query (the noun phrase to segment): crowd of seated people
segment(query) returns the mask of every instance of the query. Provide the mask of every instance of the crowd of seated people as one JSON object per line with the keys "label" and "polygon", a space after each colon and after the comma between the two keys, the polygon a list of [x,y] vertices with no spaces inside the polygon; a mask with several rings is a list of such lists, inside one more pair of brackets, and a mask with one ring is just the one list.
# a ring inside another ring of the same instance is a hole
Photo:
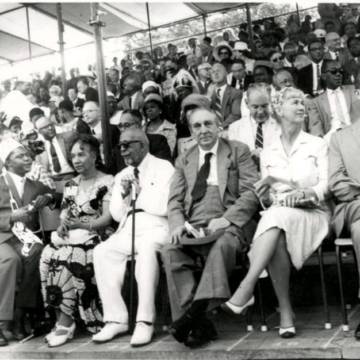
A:
{"label": "crowd of seated people", "polygon": [[[167,331],[179,342],[190,348],[196,348],[217,338],[217,330],[206,314],[218,307],[237,316],[254,304],[254,288],[264,269],[268,270],[279,305],[279,337],[288,338],[296,336],[295,318],[289,295],[291,265],[299,270],[333,230],[336,236],[352,237],[360,274],[360,113],[360,25],[358,7],[354,5],[319,4],[319,19],[313,23],[308,15],[301,24],[291,15],[283,28],[269,18],[253,26],[254,43],[250,45],[247,24],[242,24],[238,30],[229,29],[213,37],[191,38],[180,52],[176,44],[155,48],[153,54],[137,51],[134,60],[128,56],[106,71],[107,79],[106,99],[109,112],[108,120],[102,117],[95,71],[81,74],[78,69],[72,69],[63,94],[61,79],[47,71],[43,80],[34,75],[33,81],[3,81],[1,90],[0,117],[0,347],[9,343],[4,333],[12,332],[12,339],[23,340],[27,335],[26,314],[52,314],[55,323],[45,338],[49,347],[61,346],[74,337],[78,323],[82,322],[96,343],[108,342],[129,332],[129,314],[124,297],[125,274],[132,243],[132,197],[136,198],[135,273],[138,289],[138,305],[134,331],[129,344],[135,348],[152,342],[156,317],[155,299],[162,265],[165,272],[172,319]],[[238,289],[232,294],[229,283],[239,254],[248,251],[250,266],[245,278],[238,279]],[[39,223],[44,213],[56,214],[54,230],[41,232]],[[199,256],[204,260],[200,279],[195,274]],[[111,143],[111,158],[106,160],[104,148]],[[104,139],[103,128],[109,127],[110,138]],[[360,324],[354,336],[360,340]]]}

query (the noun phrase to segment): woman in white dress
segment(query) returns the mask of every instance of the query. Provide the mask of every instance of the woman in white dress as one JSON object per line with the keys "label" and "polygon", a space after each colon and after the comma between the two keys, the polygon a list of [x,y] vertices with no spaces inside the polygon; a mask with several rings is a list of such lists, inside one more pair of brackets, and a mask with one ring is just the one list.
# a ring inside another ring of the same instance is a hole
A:
{"label": "woman in white dress", "polygon": [[[258,225],[250,255],[250,267],[248,273],[231,299],[222,306],[224,310],[239,314],[254,303],[253,291],[258,278],[264,269],[268,268],[279,303],[280,317],[280,328],[279,333],[282,338],[289,338],[295,336],[294,316],[289,296],[289,282],[291,263],[299,270],[309,256],[317,249],[328,233],[331,214],[327,201],[330,195],[328,184],[328,148],[325,140],[303,132],[301,128],[305,112],[304,101],[304,94],[299,90],[292,88],[286,88],[280,91],[275,101],[275,110],[281,126],[282,134],[277,136],[267,148],[261,152],[261,167],[262,179],[255,186],[256,193],[265,210]],[[312,200],[315,205],[300,208],[302,202]]]}

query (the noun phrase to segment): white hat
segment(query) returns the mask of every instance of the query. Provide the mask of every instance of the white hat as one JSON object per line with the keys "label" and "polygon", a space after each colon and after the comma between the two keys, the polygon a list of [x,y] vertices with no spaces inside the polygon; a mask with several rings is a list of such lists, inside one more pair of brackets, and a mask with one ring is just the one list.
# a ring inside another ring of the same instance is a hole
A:
{"label": "white hat", "polygon": [[159,90],[159,94],[162,95],[162,89],[160,85],[153,81],[150,80],[145,82],[142,85],[142,92],[144,92],[146,88],[150,87],[154,87],[158,89]]}
{"label": "white hat", "polygon": [[24,147],[21,143],[17,141],[12,138],[6,138],[5,140],[1,141],[0,146],[0,157],[1,161],[5,164],[6,160],[11,153],[13,151],[17,148],[20,147],[24,148]]}
{"label": "white hat", "polygon": [[325,38],[326,36],[326,31],[322,29],[317,29],[314,31],[314,35],[315,34],[317,38]]}
{"label": "white hat", "polygon": [[234,46],[234,50],[238,50],[242,51],[245,50],[249,51],[249,49],[247,43],[239,41],[237,41]]}
{"label": "white hat", "polygon": [[116,96],[112,93],[113,92],[107,91],[106,95],[107,93],[107,97],[114,97]]}
{"label": "white hat", "polygon": [[217,43],[219,44],[213,49],[213,55],[216,61],[221,62],[222,59],[220,58],[219,51],[222,48],[226,48],[229,50],[230,54],[230,59],[233,59],[234,57],[233,50],[228,43],[224,41],[224,42]]}

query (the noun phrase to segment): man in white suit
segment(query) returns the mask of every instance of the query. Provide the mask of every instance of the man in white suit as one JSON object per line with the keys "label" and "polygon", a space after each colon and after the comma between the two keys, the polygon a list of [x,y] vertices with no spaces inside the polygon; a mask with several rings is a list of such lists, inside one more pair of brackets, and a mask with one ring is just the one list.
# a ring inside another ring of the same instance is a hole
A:
{"label": "man in white suit", "polygon": [[280,126],[275,119],[270,116],[271,100],[271,86],[265,83],[255,83],[250,85],[247,91],[247,98],[246,102],[250,115],[243,117],[229,126],[229,133],[228,131],[229,140],[235,140],[245,143],[251,149],[253,160],[257,163],[259,163],[259,159],[262,149],[268,146],[275,135],[281,131]]}
{"label": "man in white suit", "polygon": [[134,347],[148,344],[152,339],[154,331],[155,311],[155,295],[159,277],[159,268],[157,255],[169,237],[167,214],[167,204],[171,180],[174,173],[174,169],[170,162],[155,157],[149,154],[149,142],[145,133],[140,129],[128,129],[121,134],[119,147],[128,167],[117,174],[110,204],[110,212],[114,219],[120,223],[118,230],[105,242],[96,247],[94,253],[94,264],[97,283],[103,306],[105,327],[97,334],[92,337],[95,342],[106,342],[128,331],[128,312],[121,294],[128,257],[131,253],[132,225],[132,219],[130,203],[131,199],[131,185],[135,185],[137,194],[136,209],[136,229],[135,248],[137,256],[135,272],[138,288],[139,300],[135,330],[130,343]]}

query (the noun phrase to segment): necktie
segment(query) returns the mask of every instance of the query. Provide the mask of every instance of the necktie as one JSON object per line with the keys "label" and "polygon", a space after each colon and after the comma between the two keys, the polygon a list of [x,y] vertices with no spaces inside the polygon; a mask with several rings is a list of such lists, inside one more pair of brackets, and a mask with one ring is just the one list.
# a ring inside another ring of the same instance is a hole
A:
{"label": "necktie", "polygon": [[206,154],[205,155],[205,161],[203,165],[201,167],[198,173],[196,181],[193,189],[191,195],[194,201],[196,201],[202,199],[206,192],[207,186],[207,180],[210,173],[210,161],[212,154],[213,153],[208,153]]}
{"label": "necktie", "polygon": [[335,58],[336,61],[339,61],[339,53],[337,52],[335,52],[336,57]]}
{"label": "necktie", "polygon": [[337,91],[333,91],[334,99],[334,103],[338,119],[340,123],[342,128],[347,126],[346,122],[343,120],[345,119],[341,105],[339,98],[338,92]]}
{"label": "necktie", "polygon": [[214,110],[219,119],[220,122],[222,122],[222,106],[220,94],[221,89],[219,88],[220,89],[216,89],[216,97],[215,108]]}
{"label": "necktie", "polygon": [[95,131],[93,130],[95,129],[91,129],[91,131],[92,135],[96,135]]}
{"label": "necktie", "polygon": [[50,152],[52,159],[53,166],[53,170],[57,173],[59,173],[61,170],[61,168],[59,160],[54,146],[52,141],[48,141],[50,142]]}
{"label": "necktie", "polygon": [[322,90],[321,81],[320,72],[320,68],[318,63],[317,65],[317,75],[316,73],[317,77],[317,86],[316,91],[318,91]]}
{"label": "necktie", "polygon": [[132,109],[132,99],[130,96],[129,101],[129,109]]}
{"label": "necktie", "polygon": [[239,86],[237,86],[238,89],[243,90],[243,82],[240,80],[238,80],[237,83]]}
{"label": "necktie", "polygon": [[135,166],[133,173],[134,171],[134,175],[136,179],[139,179],[139,169],[136,167]]}
{"label": "necktie", "polygon": [[258,123],[257,131],[256,133],[255,144],[255,148],[263,148],[263,128],[262,130],[263,123]]}

